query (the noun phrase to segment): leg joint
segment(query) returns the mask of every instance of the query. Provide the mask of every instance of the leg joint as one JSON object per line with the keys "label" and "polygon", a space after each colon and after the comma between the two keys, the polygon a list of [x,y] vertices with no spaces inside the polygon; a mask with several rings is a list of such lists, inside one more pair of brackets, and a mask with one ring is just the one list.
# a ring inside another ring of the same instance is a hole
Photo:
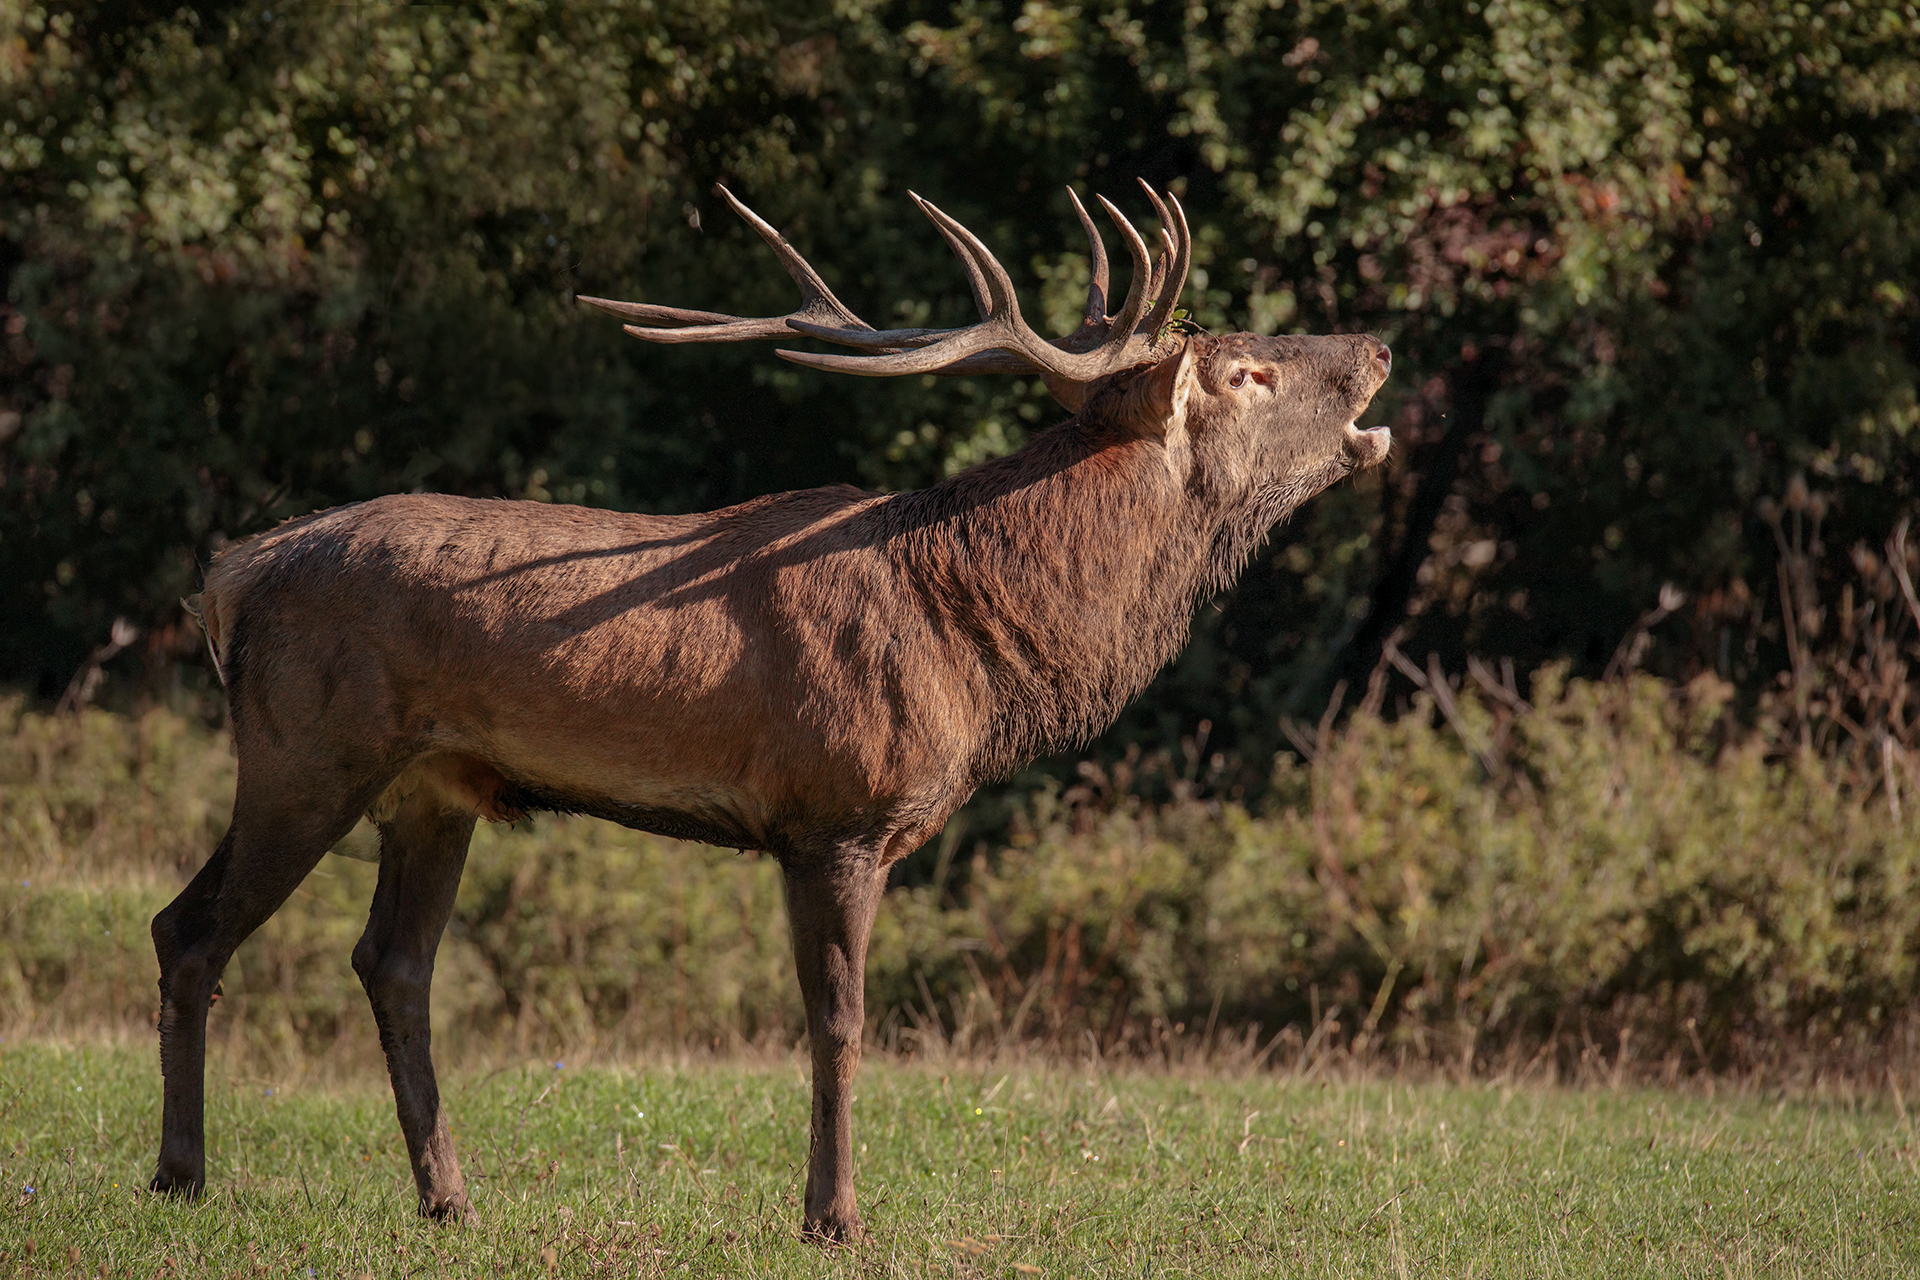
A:
{"label": "leg joint", "polygon": [[433,973],[432,958],[422,959],[396,948],[381,949],[365,938],[355,947],[352,957],[353,968],[371,999],[384,1000],[423,995],[430,989]]}
{"label": "leg joint", "polygon": [[864,1032],[864,1011],[859,1002],[836,1002],[836,1006],[825,1012],[812,1033],[823,1046],[829,1046],[837,1050],[861,1044]]}

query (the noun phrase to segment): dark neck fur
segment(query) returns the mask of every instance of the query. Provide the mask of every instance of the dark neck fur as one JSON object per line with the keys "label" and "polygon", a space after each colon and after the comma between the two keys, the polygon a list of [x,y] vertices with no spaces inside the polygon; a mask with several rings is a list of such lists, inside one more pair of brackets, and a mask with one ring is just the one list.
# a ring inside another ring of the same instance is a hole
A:
{"label": "dark neck fur", "polygon": [[929,489],[888,498],[873,513],[885,522],[886,544],[933,619],[950,620],[945,643],[973,650],[989,687],[990,729],[972,766],[976,780],[1000,776],[1038,756],[1083,743],[1106,728],[1186,642],[1197,601],[1231,581],[1280,511],[1260,500],[1229,502],[1169,470],[1166,448],[1156,441],[1130,439],[1075,419],[1044,433],[1012,455],[979,466]]}

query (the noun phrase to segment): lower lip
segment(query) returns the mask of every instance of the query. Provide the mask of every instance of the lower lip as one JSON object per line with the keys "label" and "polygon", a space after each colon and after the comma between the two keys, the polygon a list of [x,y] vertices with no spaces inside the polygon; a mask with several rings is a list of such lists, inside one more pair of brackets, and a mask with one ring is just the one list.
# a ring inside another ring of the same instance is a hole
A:
{"label": "lower lip", "polygon": [[1363,465],[1370,465],[1383,460],[1391,448],[1392,440],[1390,429],[1384,425],[1364,430],[1350,423],[1347,429],[1355,459]]}

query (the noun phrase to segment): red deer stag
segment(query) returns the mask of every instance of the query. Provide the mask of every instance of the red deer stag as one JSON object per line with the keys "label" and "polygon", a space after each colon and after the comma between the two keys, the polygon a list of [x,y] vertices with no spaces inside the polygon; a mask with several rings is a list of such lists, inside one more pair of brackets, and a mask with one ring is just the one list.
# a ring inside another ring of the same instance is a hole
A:
{"label": "red deer stag", "polygon": [[378,1022],[423,1214],[454,1219],[472,1212],[429,1057],[429,984],[475,822],[540,810],[585,813],[668,836],[766,851],[780,861],[811,1048],[814,1090],[803,1229],[841,1242],[864,1235],[852,1181],[851,1088],[861,1052],[865,950],[889,867],[930,838],[981,783],[1098,733],[1184,644],[1197,602],[1228,585],[1270,528],[1313,494],[1388,455],[1388,431],[1354,426],[1389,372],[1389,350],[1370,336],[1185,335],[1172,322],[1191,256],[1180,205],[1148,191],[1162,226],[1157,260],[1117,209],[1103,201],[1133,259],[1128,297],[1110,316],[1102,237],[1075,198],[1094,262],[1084,322],[1068,338],[1046,341],[1024,323],[1006,270],[963,225],[914,196],[965,266],[982,319],[964,329],[875,331],[847,310],[774,228],[720,190],[780,257],[805,297],[793,315],[762,320],[588,298],[654,342],[713,342],[807,334],[865,354],[777,353],[801,365],[862,375],[1015,373],[1040,376],[1074,415],[1017,450],[919,492],[875,495],[844,486],[770,495],[710,514],[665,516],[433,495],[395,495],[295,519],[220,554],[206,575],[201,612],[230,702],[239,771],[232,825],[207,863],[152,925],[160,969],[164,1111],[154,1190],[195,1195],[202,1189],[204,1036],[210,997],[228,959],[363,814],[379,826],[382,852],[368,926],[352,955]]}

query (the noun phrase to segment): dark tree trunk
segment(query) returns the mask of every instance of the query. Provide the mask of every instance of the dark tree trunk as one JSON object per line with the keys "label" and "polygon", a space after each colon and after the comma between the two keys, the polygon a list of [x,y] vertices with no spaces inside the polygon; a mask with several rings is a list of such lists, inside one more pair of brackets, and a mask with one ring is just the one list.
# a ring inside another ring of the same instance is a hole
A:
{"label": "dark tree trunk", "polygon": [[[1419,479],[1400,526],[1400,536],[1383,556],[1368,612],[1348,646],[1337,673],[1350,689],[1363,689],[1379,663],[1386,640],[1405,622],[1417,585],[1417,573],[1428,552],[1428,542],[1449,493],[1453,490],[1469,447],[1483,434],[1487,404],[1499,381],[1505,348],[1488,346],[1469,351],[1462,365],[1451,374],[1446,429],[1437,441],[1416,451],[1412,462]],[[1393,491],[1389,485],[1384,501],[1391,503]]]}

